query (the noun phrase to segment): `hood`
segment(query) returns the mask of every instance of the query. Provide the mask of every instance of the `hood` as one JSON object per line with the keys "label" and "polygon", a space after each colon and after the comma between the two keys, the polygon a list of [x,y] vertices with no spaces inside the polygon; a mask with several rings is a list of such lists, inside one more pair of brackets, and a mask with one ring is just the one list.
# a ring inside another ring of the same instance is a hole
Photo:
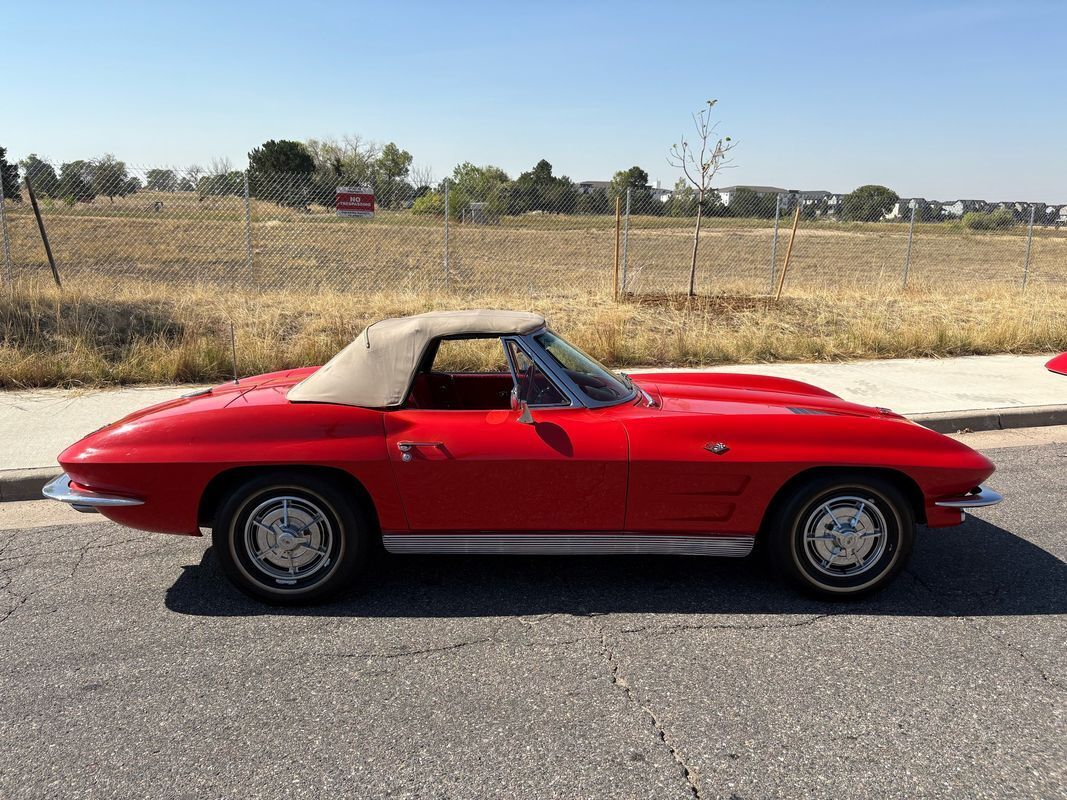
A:
{"label": "hood", "polygon": [[848,402],[823,389],[796,380],[749,374],[691,372],[673,372],[632,375],[633,380],[654,396],[665,412],[720,414],[822,414],[858,417],[904,419],[899,415],[884,409]]}

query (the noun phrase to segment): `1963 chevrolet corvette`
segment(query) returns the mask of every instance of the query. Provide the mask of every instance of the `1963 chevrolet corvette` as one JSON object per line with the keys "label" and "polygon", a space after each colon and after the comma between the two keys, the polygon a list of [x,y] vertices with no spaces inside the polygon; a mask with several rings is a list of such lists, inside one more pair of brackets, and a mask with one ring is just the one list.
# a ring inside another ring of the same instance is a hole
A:
{"label": "1963 chevrolet corvette", "polygon": [[[1002,498],[981,485],[995,469],[980,453],[889,411],[847,402],[828,392],[793,380],[742,374],[675,372],[622,376],[610,371],[550,330],[540,315],[502,311],[465,311],[388,319],[372,325],[325,365],[246,378],[157,405],[106,426],[66,449],[58,458],[66,473],[44,489],[46,496],[138,529],[195,536],[208,527],[223,570],[242,591],[271,603],[301,603],[325,598],[357,580],[373,546],[399,553],[650,553],[746,556],[759,540],[778,569],[802,587],[825,596],[855,596],[881,587],[900,571],[911,550],[917,521],[937,528],[959,524],[965,508],[995,504]],[[498,371],[464,372],[454,367],[470,347],[490,347],[500,356]]]}

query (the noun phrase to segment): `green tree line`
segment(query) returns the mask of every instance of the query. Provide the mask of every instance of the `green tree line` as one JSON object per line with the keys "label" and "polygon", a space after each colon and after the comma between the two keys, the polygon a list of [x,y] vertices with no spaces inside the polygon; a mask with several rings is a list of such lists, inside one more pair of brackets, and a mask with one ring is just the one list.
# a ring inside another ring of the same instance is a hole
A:
{"label": "green tree line", "polygon": [[[356,136],[343,139],[269,140],[249,152],[247,176],[252,197],[290,207],[333,206],[338,185],[371,185],[379,208],[411,208],[414,214],[442,216],[445,212],[445,181],[448,185],[448,213],[458,220],[475,211],[484,219],[539,213],[593,215],[613,214],[616,200],[624,204],[628,192],[631,215],[693,217],[697,209],[696,192],[681,178],[666,198],[649,186],[649,174],[637,165],[616,171],[606,186],[579,185],[565,175],[556,175],[550,161],[543,159],[513,179],[500,167],[462,162],[441,182],[414,167],[412,154],[392,142],[380,146]],[[106,198],[110,201],[146,189],[156,192],[196,192],[199,198],[243,194],[246,173],[220,161],[209,170],[196,165],[184,170],[157,168],[146,171],[143,181],[113,155],[61,163],[58,169],[33,152],[17,164],[8,164],[5,150],[0,147],[0,174],[5,198],[18,202],[22,200],[21,180],[28,177],[38,196],[56,199],[72,205]],[[911,214],[894,191],[882,185],[864,185],[843,196],[833,208],[826,199],[803,202],[800,212],[803,218],[831,217],[845,221],[879,221],[897,209],[900,218]],[[714,190],[705,197],[701,211],[704,216],[772,219],[776,213],[793,213],[791,194],[778,197],[741,186],[732,192],[728,206]],[[967,211],[962,224],[977,230],[995,230],[1027,221],[1029,206]],[[916,221],[937,222],[949,220],[939,203],[917,200]],[[1056,211],[1037,203],[1036,224],[1056,223]]]}

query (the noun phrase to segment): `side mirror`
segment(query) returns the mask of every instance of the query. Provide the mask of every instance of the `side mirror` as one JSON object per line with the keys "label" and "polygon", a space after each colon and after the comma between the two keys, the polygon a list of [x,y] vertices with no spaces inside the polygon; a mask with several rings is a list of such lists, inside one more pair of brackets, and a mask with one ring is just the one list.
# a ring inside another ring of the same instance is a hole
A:
{"label": "side mirror", "polygon": [[521,410],[520,414],[517,421],[523,424],[534,424],[534,418],[533,418],[528,405],[526,401],[520,401],[519,405]]}
{"label": "side mirror", "polygon": [[513,387],[510,393],[510,406],[512,410],[521,412],[517,421],[523,424],[533,424],[534,420],[528,406],[527,402],[518,398],[518,392],[516,387]]}

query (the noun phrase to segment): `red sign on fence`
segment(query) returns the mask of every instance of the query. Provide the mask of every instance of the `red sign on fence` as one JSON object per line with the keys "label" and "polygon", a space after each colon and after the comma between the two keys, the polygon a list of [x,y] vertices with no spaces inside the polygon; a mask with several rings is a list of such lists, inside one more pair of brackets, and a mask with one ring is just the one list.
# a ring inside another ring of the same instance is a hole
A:
{"label": "red sign on fence", "polygon": [[347,187],[337,186],[335,204],[337,216],[345,217],[373,217],[375,204],[373,188],[366,186]]}

